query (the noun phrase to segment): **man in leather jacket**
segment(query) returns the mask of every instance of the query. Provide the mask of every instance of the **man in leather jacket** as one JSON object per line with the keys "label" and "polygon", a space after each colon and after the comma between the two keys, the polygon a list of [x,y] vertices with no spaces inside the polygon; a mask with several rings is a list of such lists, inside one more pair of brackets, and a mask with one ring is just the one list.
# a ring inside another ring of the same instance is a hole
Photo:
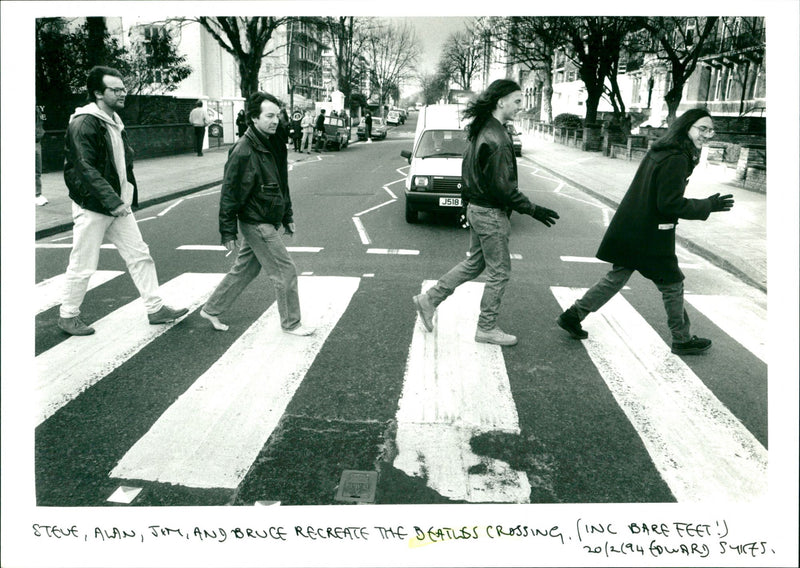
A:
{"label": "man in leather jacket", "polygon": [[237,221],[243,237],[234,264],[212,294],[200,313],[216,330],[225,331],[230,327],[219,320],[218,316],[228,309],[239,295],[259,273],[262,267],[267,271],[275,289],[277,306],[283,332],[303,336],[312,334],[315,330],[301,323],[297,273],[296,268],[279,234],[281,226],[289,237],[296,232],[288,182],[287,145],[275,136],[279,124],[280,102],[271,94],[256,91],[247,101],[247,116],[251,125],[230,151],[225,167],[220,199],[219,222],[222,243],[230,253],[237,248]]}
{"label": "man in leather jacket", "polygon": [[425,330],[432,331],[434,313],[437,306],[454,292],[456,287],[477,277],[486,269],[487,274],[475,338],[477,342],[509,346],[517,344],[517,338],[502,331],[496,324],[501,301],[511,271],[509,246],[510,224],[509,218],[512,211],[529,215],[550,227],[558,217],[557,212],[533,204],[518,188],[517,167],[511,138],[503,125],[517,113],[522,104],[521,88],[514,82],[509,80],[496,80],[466,108],[465,118],[474,118],[468,127],[468,144],[462,161],[463,200],[468,202],[467,213],[470,229],[470,249],[468,258],[457,265],[441,278],[430,290],[412,298]]}
{"label": "man in leather jacket", "polygon": [[119,71],[108,67],[96,66],[87,75],[88,104],[77,109],[70,119],[66,135],[64,178],[73,202],[73,246],[66,273],[66,283],[60,308],[59,327],[69,335],[88,335],[96,332],[79,318],[79,313],[90,278],[97,268],[101,244],[106,236],[114,244],[122,257],[143,300],[151,324],[169,323],[187,313],[187,309],[173,309],[165,305],[157,293],[158,285],[155,265],[131,211],[137,204],[137,187],[133,172],[133,152],[128,142],[124,126],[117,112],[124,108],[126,91]]}

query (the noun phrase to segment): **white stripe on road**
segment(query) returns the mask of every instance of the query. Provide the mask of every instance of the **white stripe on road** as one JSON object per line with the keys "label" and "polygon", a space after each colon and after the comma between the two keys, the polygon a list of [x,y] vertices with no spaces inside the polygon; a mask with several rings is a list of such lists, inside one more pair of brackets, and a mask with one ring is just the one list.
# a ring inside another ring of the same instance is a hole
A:
{"label": "white stripe on road", "polygon": [[[40,243],[35,245],[36,248],[47,249],[70,249],[73,247],[72,243]],[[107,243],[101,245],[100,249],[116,249],[116,246],[113,244]]]}
{"label": "white stripe on road", "polygon": [[[91,336],[71,337],[36,357],[37,373],[37,391],[39,403],[37,410],[37,425],[52,416],[56,411],[118,367],[149,343],[175,324],[149,325],[143,301],[139,298],[92,324],[97,332]],[[223,274],[184,273],[159,287],[159,294],[167,305],[174,307],[188,307],[191,311],[201,305],[222,278]]]}
{"label": "white stripe on road", "polygon": [[747,299],[738,297],[718,295],[700,295],[686,294],[685,299],[710,319],[726,333],[765,363],[767,359],[766,339],[767,335],[767,313],[766,309]]}
{"label": "white stripe on road", "polygon": [[[679,502],[716,502],[751,501],[765,495],[767,487],[767,453],[764,447],[718,399],[679,357],[672,354],[661,338],[622,296],[617,295],[598,312],[583,321],[590,337],[582,342],[592,360],[620,406],[637,431],[658,470]],[[552,287],[553,294],[564,310],[586,291],[579,288]]]}
{"label": "white stripe on road", "polygon": [[355,214],[354,213],[354,217],[359,217],[364,214],[378,209],[389,204],[394,203],[397,199],[395,196],[394,198],[382,203],[362,211]]}
{"label": "white stripe on road", "polygon": [[[37,314],[49,309],[61,303],[66,277],[64,273],[36,284],[35,298]],[[97,270],[90,278],[87,290],[95,288],[122,274],[122,271],[107,271]]]}
{"label": "white stripe on road", "polygon": [[184,199],[182,198],[180,199],[179,199],[168,207],[163,210],[156,215],[159,217],[163,216],[166,214],[171,210],[179,205]]}
{"label": "white stripe on road", "polygon": [[[610,264],[605,261],[599,259],[595,257],[564,256],[561,256],[560,259],[565,262],[590,263],[595,263]],[[703,268],[700,264],[686,263],[680,263],[680,268],[687,269],[699,269]]]}
{"label": "white stripe on road", "polygon": [[[474,339],[483,284],[471,282],[459,286],[453,295],[438,307],[434,331],[429,333],[423,330],[418,318],[413,334],[397,416],[397,455],[393,465],[410,475],[425,478],[429,487],[448,498],[473,502],[529,502],[531,489],[526,474],[512,469],[506,462],[476,455],[470,449],[471,438],[482,433],[496,431],[519,434],[517,411],[511,393],[501,348],[493,345],[476,343]],[[434,281],[425,281],[423,290],[433,285]]]}
{"label": "white stripe on road", "polygon": [[396,255],[420,255],[420,250],[398,249],[373,248],[371,248],[366,251],[369,254]]}
{"label": "white stripe on road", "polygon": [[282,332],[276,305],[272,305],[159,419],[148,432],[126,454],[109,475],[114,478],[141,479],[204,488],[237,488],[281,418],[287,406],[328,336],[346,309],[359,284],[359,278],[341,277],[299,277],[300,295],[304,323],[317,326],[313,336],[297,337]]}
{"label": "white stripe on road", "polygon": [[371,244],[371,240],[365,229],[362,222],[359,217],[353,217],[352,219],[361,240],[362,244],[366,245]]}
{"label": "white stripe on road", "polygon": [[[227,249],[222,245],[181,245],[176,248],[176,250],[207,251],[226,251]],[[296,246],[287,246],[286,248],[288,252],[300,252],[317,253],[323,250],[324,247]]]}

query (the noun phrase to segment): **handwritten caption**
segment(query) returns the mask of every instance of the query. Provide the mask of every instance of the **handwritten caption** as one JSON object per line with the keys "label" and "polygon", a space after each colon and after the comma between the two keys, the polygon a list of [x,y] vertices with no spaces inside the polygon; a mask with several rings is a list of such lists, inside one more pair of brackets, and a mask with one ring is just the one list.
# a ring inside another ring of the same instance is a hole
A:
{"label": "handwritten caption", "polygon": [[174,540],[222,543],[250,540],[284,542],[295,540],[310,541],[406,541],[413,548],[439,543],[469,540],[496,541],[506,539],[523,539],[542,542],[559,547],[576,547],[586,555],[619,556],[708,558],[714,556],[760,557],[775,553],[767,541],[731,538],[727,521],[650,523],[643,522],[617,523],[588,522],[579,518],[573,526],[532,526],[520,524],[447,527],[417,526],[316,526],[310,525],[214,528],[195,526],[187,528],[154,524],[141,528],[109,526],[96,526],[86,529],[76,525],[66,526],[34,523],[31,527],[34,537],[45,539],[92,542]]}

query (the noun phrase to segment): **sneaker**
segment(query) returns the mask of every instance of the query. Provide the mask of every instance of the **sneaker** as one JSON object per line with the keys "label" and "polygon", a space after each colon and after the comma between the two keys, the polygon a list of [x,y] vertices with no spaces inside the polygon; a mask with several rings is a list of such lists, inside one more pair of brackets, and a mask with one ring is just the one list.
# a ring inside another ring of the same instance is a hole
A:
{"label": "sneaker", "polygon": [[149,323],[154,325],[159,324],[163,324],[172,322],[189,312],[187,308],[178,309],[174,309],[164,305],[156,312],[148,315]]}
{"label": "sneaker", "polygon": [[200,309],[200,316],[210,322],[215,330],[222,331],[226,331],[230,328],[228,325],[221,322],[218,317],[207,313],[204,309]]}
{"label": "sneaker", "polygon": [[79,315],[71,318],[67,318],[59,317],[58,326],[61,330],[71,335],[81,336],[90,335],[95,333],[95,329],[86,325],[80,318]]}
{"label": "sneaker", "polygon": [[485,331],[480,329],[476,330],[475,341],[481,343],[486,343],[504,346],[512,346],[517,344],[517,337],[506,333],[496,327],[490,331]]}
{"label": "sneaker", "polygon": [[711,346],[712,342],[710,339],[700,338],[696,336],[692,336],[691,340],[684,342],[673,342],[671,350],[673,354],[682,355],[687,355],[698,354],[708,350]]}
{"label": "sneaker", "polygon": [[286,333],[297,336],[310,336],[315,332],[315,328],[306,326],[301,324],[296,327],[290,330],[282,330]]}
{"label": "sneaker", "polygon": [[430,332],[433,331],[433,319],[435,308],[426,294],[421,294],[413,297],[413,301],[417,312],[426,330]]}
{"label": "sneaker", "polygon": [[575,311],[574,307],[570,307],[557,318],[556,322],[559,326],[570,334],[574,339],[585,339],[588,337],[588,333],[582,328],[580,319]]}
{"label": "sneaker", "polygon": [[49,203],[48,199],[43,195],[37,195],[35,199],[35,203],[37,206],[41,206],[45,205]]}

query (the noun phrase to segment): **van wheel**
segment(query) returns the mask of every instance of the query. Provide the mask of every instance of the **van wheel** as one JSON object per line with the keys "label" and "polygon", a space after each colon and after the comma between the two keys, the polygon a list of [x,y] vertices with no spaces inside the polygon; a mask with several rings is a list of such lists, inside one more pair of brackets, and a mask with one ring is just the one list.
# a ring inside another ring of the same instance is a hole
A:
{"label": "van wheel", "polygon": [[409,204],[406,204],[405,211],[405,219],[407,223],[414,223],[418,222],[418,212],[409,206]]}

